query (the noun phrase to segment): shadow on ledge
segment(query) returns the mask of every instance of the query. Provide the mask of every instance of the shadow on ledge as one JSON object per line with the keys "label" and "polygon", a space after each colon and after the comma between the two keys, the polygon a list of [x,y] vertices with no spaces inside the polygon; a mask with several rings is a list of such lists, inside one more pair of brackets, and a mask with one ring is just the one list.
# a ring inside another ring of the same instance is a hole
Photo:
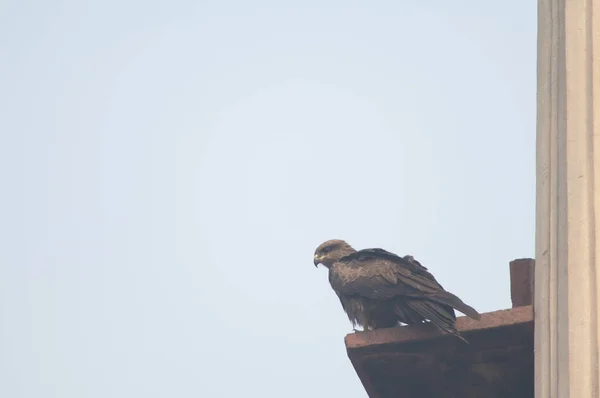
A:
{"label": "shadow on ledge", "polygon": [[370,398],[533,398],[533,310],[531,305],[534,261],[529,259],[511,261],[511,293],[513,308],[483,314],[479,322],[466,317],[458,317],[456,325],[458,330],[470,343],[465,343],[453,336],[443,334],[431,324],[414,325],[348,334],[345,339],[348,355]]}

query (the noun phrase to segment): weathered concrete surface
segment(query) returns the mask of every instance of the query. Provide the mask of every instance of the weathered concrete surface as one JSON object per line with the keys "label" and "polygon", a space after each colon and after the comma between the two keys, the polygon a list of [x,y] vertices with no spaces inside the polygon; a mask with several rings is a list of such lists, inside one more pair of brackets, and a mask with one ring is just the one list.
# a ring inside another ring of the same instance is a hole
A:
{"label": "weathered concrete surface", "polygon": [[538,0],[537,167],[536,220],[535,329],[535,397],[540,398],[596,398],[600,396],[600,271],[598,264],[600,245],[600,70],[600,0]]}

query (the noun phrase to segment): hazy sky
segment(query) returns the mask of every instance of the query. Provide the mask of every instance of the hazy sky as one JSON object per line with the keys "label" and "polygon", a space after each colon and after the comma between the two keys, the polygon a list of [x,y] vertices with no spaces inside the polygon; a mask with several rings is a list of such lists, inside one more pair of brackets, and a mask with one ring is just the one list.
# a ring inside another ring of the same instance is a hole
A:
{"label": "hazy sky", "polygon": [[367,396],[346,355],[343,338],[352,329],[328,283],[326,270],[312,266],[313,249],[325,239],[344,238],[356,248],[382,247],[399,254],[412,254],[433,272],[443,285],[482,312],[510,307],[508,261],[534,255],[536,3],[532,1],[313,1],[31,1],[5,0],[0,5],[0,223],[0,396],[10,398],[139,398],[171,397],[362,398]]}

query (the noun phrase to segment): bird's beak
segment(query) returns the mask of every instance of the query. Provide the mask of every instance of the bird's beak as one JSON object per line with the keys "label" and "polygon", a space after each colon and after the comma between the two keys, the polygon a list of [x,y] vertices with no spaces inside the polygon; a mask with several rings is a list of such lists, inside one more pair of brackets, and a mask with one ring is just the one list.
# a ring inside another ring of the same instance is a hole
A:
{"label": "bird's beak", "polygon": [[318,266],[321,262],[321,257],[320,257],[317,255],[315,255],[314,258],[314,263],[315,267],[319,267]]}

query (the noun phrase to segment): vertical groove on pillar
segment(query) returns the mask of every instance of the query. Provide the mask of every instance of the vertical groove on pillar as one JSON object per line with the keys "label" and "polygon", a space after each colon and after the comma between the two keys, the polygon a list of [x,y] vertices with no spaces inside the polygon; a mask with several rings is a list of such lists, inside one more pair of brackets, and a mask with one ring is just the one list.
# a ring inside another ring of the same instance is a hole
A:
{"label": "vertical groove on pillar", "polygon": [[557,324],[558,308],[557,293],[558,287],[557,268],[558,256],[558,244],[559,220],[557,216],[558,202],[558,149],[559,99],[558,80],[559,0],[538,0],[538,54],[537,77],[538,82],[537,103],[537,158],[536,165],[537,171],[536,192],[536,256],[534,301],[535,317],[535,389],[537,398],[558,398],[558,374],[557,331],[552,325]]}
{"label": "vertical groove on pillar", "polygon": [[[562,95],[565,86],[563,61],[564,57],[564,48],[561,44],[564,40],[564,31],[560,21],[564,19],[564,8],[560,0],[552,0],[550,4],[550,27],[546,39],[551,51],[551,58],[549,64],[550,72],[549,76],[551,89],[549,95],[550,131],[548,132],[551,149],[551,162],[550,195],[548,199],[552,210],[550,214],[551,230],[551,236],[548,244],[552,257],[549,264],[551,277],[549,291],[551,308],[548,327],[550,331],[549,350],[551,374],[549,382],[550,389],[548,397],[557,398],[561,396],[561,386],[566,384],[562,381],[569,376],[559,372],[559,358],[565,354],[560,352],[559,340],[561,336],[560,330],[554,326],[559,323],[561,303],[558,299],[561,289],[558,263],[561,261],[560,247],[557,243],[562,239],[561,233],[562,229],[561,208],[563,204],[558,200],[561,194],[559,181],[564,170],[558,166],[563,160],[561,153],[561,137],[560,132],[564,125],[564,99]],[[562,305],[568,305],[564,301]]]}
{"label": "vertical groove on pillar", "polygon": [[569,368],[564,366],[569,362],[569,313],[568,308],[570,304],[568,270],[566,265],[569,260],[568,243],[569,225],[567,173],[567,106],[568,88],[567,84],[566,47],[567,34],[565,21],[566,17],[565,0],[557,0],[553,2],[554,8],[552,23],[552,44],[555,54],[553,61],[553,66],[556,70],[552,77],[555,89],[552,93],[553,97],[556,102],[552,110],[556,119],[556,124],[553,136],[550,138],[556,147],[556,157],[553,161],[556,172],[553,176],[552,182],[556,187],[551,200],[556,203],[555,211],[552,215],[556,220],[556,237],[551,241],[551,245],[557,256],[552,264],[556,277],[555,281],[556,287],[553,299],[555,303],[555,315],[549,327],[553,330],[555,337],[550,343],[552,347],[552,361],[556,380],[553,384],[552,398],[569,398],[569,389],[570,377]]}

